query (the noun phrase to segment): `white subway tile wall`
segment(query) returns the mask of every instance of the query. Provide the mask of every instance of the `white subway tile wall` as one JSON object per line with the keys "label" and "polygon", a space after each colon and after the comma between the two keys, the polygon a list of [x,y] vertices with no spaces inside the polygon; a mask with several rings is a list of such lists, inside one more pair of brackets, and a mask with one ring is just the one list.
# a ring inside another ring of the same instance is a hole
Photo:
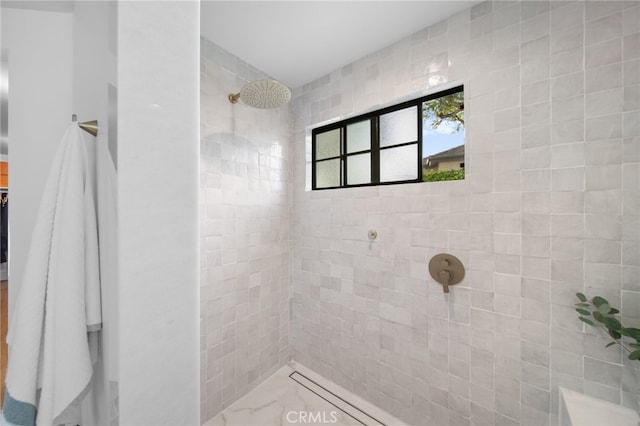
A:
{"label": "white subway tile wall", "polygon": [[[617,348],[603,348],[608,341],[595,330],[584,328],[573,309],[576,291],[604,296],[621,309],[624,322],[640,327],[640,1],[533,1],[517,2],[486,1],[294,91],[293,110],[294,117],[291,159],[293,212],[291,222],[293,287],[292,356],[296,360],[411,424],[456,425],[472,424],[557,425],[559,385],[636,409],[640,398],[640,369]],[[310,129],[320,124],[363,113],[453,81],[465,83],[466,180],[310,192]],[[446,295],[428,275],[428,260],[439,252],[451,252],[464,262],[468,275]],[[379,238],[370,242],[366,230],[377,229]]]}
{"label": "white subway tile wall", "polygon": [[238,92],[246,82],[267,78],[264,74],[205,39],[201,39],[201,180],[200,187],[201,303],[200,307],[201,353],[201,422],[206,422],[271,375],[291,359],[290,324],[291,274],[291,178],[292,118],[289,106],[268,110],[250,108],[240,101],[234,105],[226,98],[229,94]]}
{"label": "white subway tile wall", "polygon": [[[258,384],[292,358],[411,424],[546,425],[557,423],[559,385],[637,409],[640,396],[640,370],[617,348],[604,348],[607,338],[581,324],[572,308],[577,290],[605,297],[621,309],[624,321],[640,327],[640,2],[486,1],[294,91],[293,105],[265,111],[228,103],[227,94],[239,91],[244,83],[268,76],[210,42],[202,39],[201,99],[201,416],[203,423]],[[368,111],[452,82],[464,82],[466,101],[466,181],[344,189],[310,192],[310,128]],[[451,252],[464,262],[468,276],[447,295],[428,275],[428,259],[440,252]],[[379,231],[375,242],[366,238],[369,228]]]}

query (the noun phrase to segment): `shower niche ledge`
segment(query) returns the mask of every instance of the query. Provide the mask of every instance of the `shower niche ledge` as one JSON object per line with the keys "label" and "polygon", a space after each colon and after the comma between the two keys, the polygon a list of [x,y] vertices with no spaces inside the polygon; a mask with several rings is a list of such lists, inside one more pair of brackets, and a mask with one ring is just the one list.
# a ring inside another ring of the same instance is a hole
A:
{"label": "shower niche ledge", "polygon": [[583,394],[563,387],[559,387],[560,411],[559,422],[560,426],[599,426],[603,425],[614,426],[638,426],[640,419],[637,412],[629,408]]}

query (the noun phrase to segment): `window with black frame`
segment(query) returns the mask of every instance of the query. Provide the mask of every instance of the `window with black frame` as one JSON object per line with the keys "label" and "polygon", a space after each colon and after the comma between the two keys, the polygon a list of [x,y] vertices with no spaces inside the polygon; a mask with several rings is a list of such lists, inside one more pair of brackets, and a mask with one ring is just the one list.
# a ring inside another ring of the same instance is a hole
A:
{"label": "window with black frame", "polygon": [[312,133],[312,190],[403,183],[464,179],[464,97],[463,86],[454,88],[314,129]]}

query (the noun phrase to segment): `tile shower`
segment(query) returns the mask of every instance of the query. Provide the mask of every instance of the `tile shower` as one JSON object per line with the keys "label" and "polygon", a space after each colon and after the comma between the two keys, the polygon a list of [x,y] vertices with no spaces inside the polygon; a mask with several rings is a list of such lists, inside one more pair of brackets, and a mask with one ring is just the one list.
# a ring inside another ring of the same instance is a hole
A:
{"label": "tile shower", "polygon": [[272,110],[251,109],[242,103],[231,104],[227,98],[230,93],[237,93],[246,82],[266,77],[259,71],[206,40],[201,38],[201,212],[201,304],[200,308],[201,352],[201,421],[207,420],[268,377],[291,358],[290,328],[291,272],[291,176],[292,118],[288,107]]}
{"label": "tile shower", "polygon": [[[229,103],[225,97],[249,81],[267,76],[205,39],[201,47],[201,421],[208,420],[293,359],[410,424],[510,424],[534,425],[557,424],[558,385],[637,409],[640,396],[640,371],[615,348],[604,349],[607,340],[582,326],[572,308],[577,290],[605,297],[621,310],[626,323],[640,324],[640,2],[493,2],[489,0],[293,91],[292,104],[276,110],[259,110]],[[454,82],[465,84],[466,146],[466,180],[460,181],[316,191],[310,191],[310,127],[409,99]],[[447,297],[428,275],[428,260],[439,252],[450,252],[462,260],[468,273]],[[367,237],[367,230],[376,229],[379,237],[372,244]]]}

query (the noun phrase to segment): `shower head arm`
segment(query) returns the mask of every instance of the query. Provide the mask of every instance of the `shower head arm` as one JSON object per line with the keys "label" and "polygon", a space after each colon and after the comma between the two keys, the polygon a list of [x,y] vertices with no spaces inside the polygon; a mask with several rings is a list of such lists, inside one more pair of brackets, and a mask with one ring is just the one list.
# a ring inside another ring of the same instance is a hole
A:
{"label": "shower head arm", "polygon": [[229,94],[228,97],[229,101],[233,104],[237,103],[237,102],[240,97],[240,93],[236,93],[238,94]]}

